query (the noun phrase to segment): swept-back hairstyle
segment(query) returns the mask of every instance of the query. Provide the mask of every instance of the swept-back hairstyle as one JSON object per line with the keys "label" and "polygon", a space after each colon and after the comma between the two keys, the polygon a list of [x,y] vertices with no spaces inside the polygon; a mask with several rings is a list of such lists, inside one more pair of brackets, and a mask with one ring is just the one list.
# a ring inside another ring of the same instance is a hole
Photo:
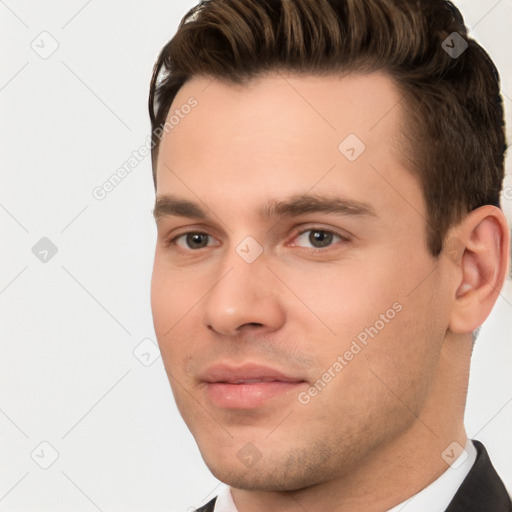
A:
{"label": "swept-back hairstyle", "polygon": [[494,64],[482,47],[469,37],[461,14],[451,2],[443,0],[210,0],[201,2],[184,16],[174,37],[164,46],[155,65],[150,87],[149,109],[153,133],[152,147],[153,177],[156,189],[156,167],[162,128],[178,90],[193,76],[203,75],[242,84],[262,73],[284,71],[317,75],[339,73],[383,71],[394,80],[403,97],[404,125],[401,130],[407,141],[407,157],[422,188],[427,208],[427,241],[431,253],[436,257],[441,252],[446,231],[468,212],[485,204],[500,206],[500,193],[504,174],[505,134],[499,75]]}

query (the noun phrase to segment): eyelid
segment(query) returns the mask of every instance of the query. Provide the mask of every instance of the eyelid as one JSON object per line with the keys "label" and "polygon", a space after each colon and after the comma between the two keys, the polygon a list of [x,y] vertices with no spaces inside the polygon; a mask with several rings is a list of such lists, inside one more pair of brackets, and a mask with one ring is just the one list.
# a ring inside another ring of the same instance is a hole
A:
{"label": "eyelid", "polygon": [[[312,231],[320,231],[334,235],[340,238],[342,242],[337,242],[323,248],[308,248],[295,245],[290,245],[293,247],[298,247],[307,250],[312,250],[318,252],[325,252],[337,244],[343,242],[350,242],[353,236],[345,232],[342,233],[338,230],[317,225],[311,225],[306,227],[296,228],[291,235],[292,242],[305,233]],[[190,234],[201,234],[215,239],[217,237],[208,230],[210,229],[198,226],[196,230],[194,226],[189,226],[183,231],[169,235],[164,240],[165,247],[169,247],[173,245],[183,252],[198,252],[202,249],[205,249],[213,246],[208,246],[197,249],[187,249],[181,248],[176,244],[177,239]],[[217,239],[218,244],[213,245],[217,247],[222,244]]]}
{"label": "eyelid", "polygon": [[176,239],[189,234],[201,234],[206,235],[212,238],[219,238],[216,230],[209,226],[199,224],[195,225],[183,226],[174,230],[170,233],[162,237],[164,246],[168,247],[175,244]]}
{"label": "eyelid", "polygon": [[[170,236],[166,239],[164,243],[167,248],[173,245],[179,248],[180,250],[190,252],[197,252],[202,249],[213,246],[207,246],[203,248],[195,249],[185,248],[187,249],[181,247],[177,245],[177,240],[185,236],[192,234],[198,234],[206,236],[215,239],[213,235],[205,231],[195,230],[189,230],[178,234],[174,234]],[[219,247],[220,243],[213,245]]]}
{"label": "eyelid", "polygon": [[[297,229],[292,236],[292,240],[296,239],[305,233],[311,231],[320,231],[334,235],[340,238],[342,242],[350,242],[352,238],[348,233],[344,234],[334,229],[315,225],[304,228]],[[320,251],[324,252],[335,245],[334,243],[324,248],[308,248],[316,251]]]}

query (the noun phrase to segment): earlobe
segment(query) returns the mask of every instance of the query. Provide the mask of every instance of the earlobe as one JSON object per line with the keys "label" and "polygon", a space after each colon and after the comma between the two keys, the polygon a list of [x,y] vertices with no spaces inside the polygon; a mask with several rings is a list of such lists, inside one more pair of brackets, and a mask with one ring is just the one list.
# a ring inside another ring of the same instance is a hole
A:
{"label": "earlobe", "polygon": [[[502,288],[507,273],[509,244],[509,232],[505,216],[500,209],[486,204],[467,215],[457,228],[456,238],[460,252],[459,258],[450,258],[453,272],[457,272],[457,284],[454,293],[449,330],[456,333],[469,333],[476,329],[483,323],[490,313]],[[448,243],[445,250],[454,252]]]}

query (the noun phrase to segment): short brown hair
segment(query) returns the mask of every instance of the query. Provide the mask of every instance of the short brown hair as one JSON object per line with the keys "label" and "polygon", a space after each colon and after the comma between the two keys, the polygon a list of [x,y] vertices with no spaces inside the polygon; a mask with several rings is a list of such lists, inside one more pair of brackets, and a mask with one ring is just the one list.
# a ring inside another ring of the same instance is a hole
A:
{"label": "short brown hair", "polygon": [[[163,48],[155,65],[150,87],[149,106],[153,137],[152,145],[153,177],[156,189],[156,165],[161,131],[176,93],[189,78],[199,75],[215,77],[235,83],[244,83],[262,73],[281,70],[309,74],[384,71],[394,80],[404,97],[407,122],[402,128],[407,141],[409,159],[422,187],[427,207],[427,243],[432,256],[440,255],[448,228],[460,221],[467,212],[487,203],[499,207],[506,147],[503,109],[498,71],[485,50],[468,36],[462,15],[450,1],[442,0],[209,0],[201,2],[184,16],[175,35]],[[445,46],[454,47],[456,41],[465,50],[459,55],[450,54]]]}

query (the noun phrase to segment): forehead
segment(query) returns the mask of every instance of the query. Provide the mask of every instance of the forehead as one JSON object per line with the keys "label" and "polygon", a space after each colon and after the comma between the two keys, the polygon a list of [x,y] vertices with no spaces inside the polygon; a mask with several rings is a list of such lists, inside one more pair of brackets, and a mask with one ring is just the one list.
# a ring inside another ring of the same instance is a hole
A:
{"label": "forehead", "polygon": [[[157,194],[175,193],[192,198],[193,194],[207,194],[211,200],[222,202],[228,197],[239,206],[244,197],[246,206],[257,195],[261,200],[282,190],[290,194],[303,193],[315,188],[314,192],[332,192],[333,183],[342,188],[343,194],[363,202],[369,190],[384,185],[379,172],[407,172],[401,165],[401,96],[392,79],[382,73],[315,76],[278,73],[274,73],[253,79],[242,86],[209,77],[194,77],[180,89],[170,109],[168,120],[173,116],[172,128],[162,138],[157,165]],[[192,100],[196,103],[193,108],[182,108]],[[381,191],[382,199],[391,194],[390,190]]]}
{"label": "forehead", "polygon": [[[174,116],[173,127],[162,142],[172,133],[174,139],[182,132],[184,124],[201,134],[214,126],[204,126],[204,121],[212,117],[216,118],[223,131],[240,127],[245,122],[243,129],[247,134],[251,125],[255,128],[286,127],[288,132],[301,130],[315,132],[338,132],[338,137],[346,130],[358,131],[362,134],[371,131],[383,122],[387,129],[397,124],[400,108],[394,108],[403,99],[393,80],[384,72],[319,75],[303,75],[275,72],[255,77],[242,85],[206,76],[196,76],[184,84],[178,92],[169,111],[168,119],[193,96],[197,101],[197,106],[190,113],[188,123],[183,123]],[[299,126],[294,122],[310,120],[312,124]],[[207,135],[212,141],[218,130],[214,130]],[[237,132],[240,137],[244,134]]]}

